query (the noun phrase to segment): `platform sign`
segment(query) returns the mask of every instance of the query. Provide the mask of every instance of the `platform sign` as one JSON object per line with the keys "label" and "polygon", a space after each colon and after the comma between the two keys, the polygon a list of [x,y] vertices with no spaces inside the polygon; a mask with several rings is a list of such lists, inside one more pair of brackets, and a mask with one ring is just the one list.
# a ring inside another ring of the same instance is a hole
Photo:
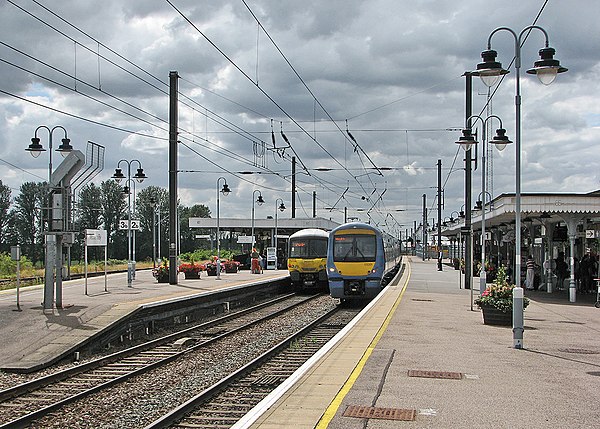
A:
{"label": "platform sign", "polygon": [[253,243],[253,241],[251,236],[238,236],[238,243],[241,244],[246,244]]}
{"label": "platform sign", "polygon": [[107,246],[107,234],[106,230],[87,229],[85,230],[86,242],[86,246]]}
{"label": "platform sign", "polygon": [[140,224],[140,220],[138,219],[132,219],[130,220],[131,226],[129,229],[128,219],[124,219],[119,221],[119,230],[126,230],[130,229],[135,230],[141,230]]}
{"label": "platform sign", "polygon": [[85,229],[84,263],[84,291],[85,295],[88,295],[88,247],[104,247],[104,287],[106,293],[107,291],[107,249],[108,245],[107,238],[107,230]]}
{"label": "platform sign", "polygon": [[267,247],[266,249],[267,253],[266,258],[266,266],[267,270],[273,270],[277,268],[277,261],[276,248],[274,247]]}
{"label": "platform sign", "polygon": [[598,232],[595,230],[586,230],[585,233],[585,238],[588,239],[593,239],[598,237]]}

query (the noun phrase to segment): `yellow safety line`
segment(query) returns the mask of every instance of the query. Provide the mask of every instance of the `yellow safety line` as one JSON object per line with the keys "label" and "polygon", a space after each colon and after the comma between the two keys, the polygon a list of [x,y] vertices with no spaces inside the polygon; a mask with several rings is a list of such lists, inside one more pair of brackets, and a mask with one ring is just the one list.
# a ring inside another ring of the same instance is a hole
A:
{"label": "yellow safety line", "polygon": [[343,400],[353,386],[364,367],[366,363],[389,324],[393,315],[398,307],[409,282],[411,271],[410,260],[408,265],[408,274],[404,285],[400,294],[388,314],[385,320],[353,371],[348,379],[328,407],[314,429],[326,429],[340,407]]}

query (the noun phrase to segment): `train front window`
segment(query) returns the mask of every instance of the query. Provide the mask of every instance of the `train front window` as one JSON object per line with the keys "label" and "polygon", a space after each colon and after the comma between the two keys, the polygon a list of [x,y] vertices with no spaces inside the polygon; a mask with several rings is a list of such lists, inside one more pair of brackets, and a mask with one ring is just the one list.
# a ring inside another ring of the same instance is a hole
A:
{"label": "train front window", "polygon": [[327,254],[327,239],[301,239],[303,240],[292,241],[290,247],[290,253],[289,258],[299,258],[303,259],[322,258],[326,258]]}
{"label": "train front window", "polygon": [[333,256],[335,262],[352,262],[375,261],[376,257],[376,239],[375,235],[349,235],[339,235],[334,237]]}

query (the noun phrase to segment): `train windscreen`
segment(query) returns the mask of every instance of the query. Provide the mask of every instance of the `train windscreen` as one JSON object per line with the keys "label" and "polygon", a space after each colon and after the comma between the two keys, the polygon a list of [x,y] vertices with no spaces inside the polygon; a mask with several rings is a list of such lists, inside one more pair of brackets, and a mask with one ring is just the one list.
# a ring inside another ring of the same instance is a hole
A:
{"label": "train windscreen", "polygon": [[377,248],[375,235],[357,235],[346,234],[335,236],[333,247],[333,257],[335,262],[371,262],[376,260],[376,250]]}
{"label": "train windscreen", "polygon": [[306,238],[304,239],[292,240],[290,246],[290,253],[289,258],[300,258],[304,259],[319,258],[327,258],[327,239],[316,239]]}

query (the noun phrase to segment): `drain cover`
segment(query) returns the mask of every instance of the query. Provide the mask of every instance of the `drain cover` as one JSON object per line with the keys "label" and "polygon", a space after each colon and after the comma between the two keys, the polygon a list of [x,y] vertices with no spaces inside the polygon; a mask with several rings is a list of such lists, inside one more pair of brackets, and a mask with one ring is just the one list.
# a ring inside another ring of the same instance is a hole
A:
{"label": "drain cover", "polygon": [[416,410],[412,409],[384,408],[352,405],[347,407],[343,415],[346,417],[367,418],[392,420],[407,421],[414,421],[416,416]]}
{"label": "drain cover", "polygon": [[411,377],[435,378],[444,379],[463,379],[463,374],[458,372],[436,371],[409,370],[408,371],[408,376]]}

